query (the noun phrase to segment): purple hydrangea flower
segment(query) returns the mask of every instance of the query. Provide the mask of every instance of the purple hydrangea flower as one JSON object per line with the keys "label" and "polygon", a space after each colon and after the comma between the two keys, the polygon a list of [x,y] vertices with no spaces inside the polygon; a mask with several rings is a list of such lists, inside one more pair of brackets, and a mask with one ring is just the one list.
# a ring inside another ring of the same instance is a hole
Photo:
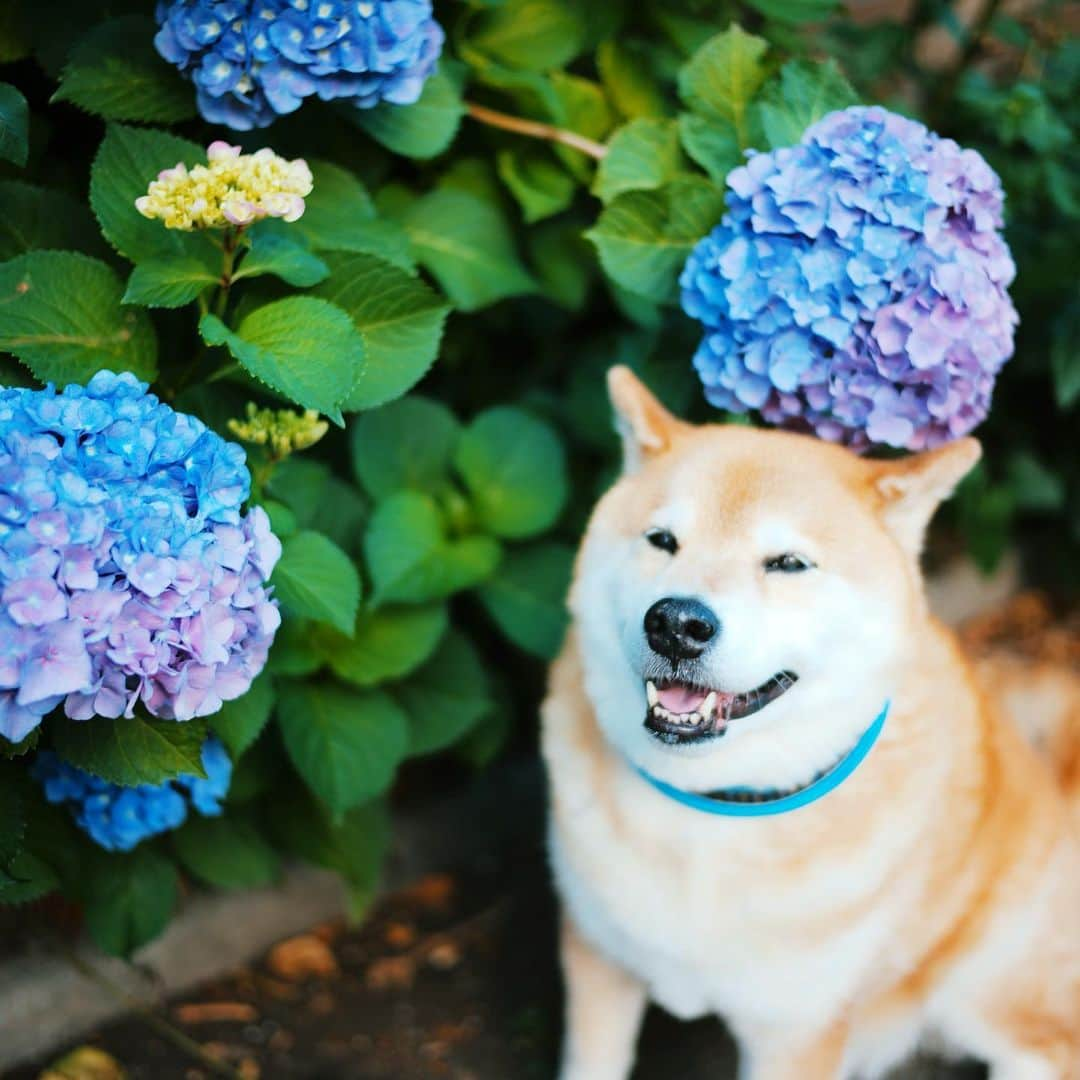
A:
{"label": "purple hydrangea flower", "polygon": [[213,737],[202,743],[201,759],[206,778],[182,775],[160,785],[119,786],[92,775],[62,760],[50,751],[39,751],[31,768],[32,775],[41,785],[48,802],[69,806],[77,824],[100,846],[111,851],[129,851],[146,838],[177,828],[185,822],[190,806],[203,816],[219,816],[231,781],[232,763],[222,744]]}
{"label": "purple hydrangea flower", "polygon": [[314,95],[324,100],[347,98],[360,108],[369,108],[383,101],[399,104],[415,103],[441,52],[445,34],[432,16],[431,0],[171,0],[158,3],[156,15],[160,29],[154,40],[159,53],[195,81],[199,110],[207,120],[241,130],[268,126],[277,115],[294,112],[305,98]]}
{"label": "purple hydrangea flower", "polygon": [[914,450],[937,446],[974,428],[987,415],[996,374],[1012,353],[1017,315],[1007,292],[1016,268],[1001,234],[1003,195],[998,177],[979,154],[880,107],[855,107],[830,114],[806,130],[799,145],[750,156],[728,176],[727,212],[722,221],[692,252],[680,278],[683,308],[707,330],[693,361],[712,404],[730,411],[758,410],[766,421],[861,448],[880,443]]}
{"label": "purple hydrangea flower", "polygon": [[244,694],[263,665],[281,617],[265,583],[282,551],[262,508],[239,513],[251,485],[242,448],[220,438],[200,421],[163,405],[133,376],[102,371],[85,387],[73,385],[63,390],[0,389],[0,736],[18,742],[38,725],[42,716],[62,703],[68,718],[131,716],[138,701],[153,716],[182,721],[216,712],[224,701]]}

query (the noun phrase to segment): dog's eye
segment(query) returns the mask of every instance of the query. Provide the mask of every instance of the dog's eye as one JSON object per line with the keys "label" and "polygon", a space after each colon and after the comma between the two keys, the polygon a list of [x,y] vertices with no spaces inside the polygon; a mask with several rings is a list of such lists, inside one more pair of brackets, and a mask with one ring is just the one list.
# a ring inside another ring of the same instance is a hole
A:
{"label": "dog's eye", "polygon": [[653,528],[646,532],[645,537],[653,546],[670,554],[674,555],[678,550],[678,543],[675,537],[670,531],[659,528]]}
{"label": "dog's eye", "polygon": [[798,573],[810,569],[814,564],[802,556],[792,553],[786,553],[766,559],[764,563],[764,568],[767,572]]}

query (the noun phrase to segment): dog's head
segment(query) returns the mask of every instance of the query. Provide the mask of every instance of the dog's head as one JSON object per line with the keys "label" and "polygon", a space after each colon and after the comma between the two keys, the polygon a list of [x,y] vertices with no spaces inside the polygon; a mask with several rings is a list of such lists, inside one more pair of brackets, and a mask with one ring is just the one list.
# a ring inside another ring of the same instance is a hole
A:
{"label": "dog's head", "polygon": [[926,526],[936,507],[979,458],[979,444],[971,438],[892,462],[869,460],[810,437],[731,425],[692,426],[673,418],[626,368],[614,368],[608,384],[624,444],[624,475],[598,504],[587,532],[571,597],[583,658],[586,688],[606,737],[634,762],[666,780],[702,789],[740,784],[781,787],[801,782],[840,755],[895,691],[927,618],[918,561]]}

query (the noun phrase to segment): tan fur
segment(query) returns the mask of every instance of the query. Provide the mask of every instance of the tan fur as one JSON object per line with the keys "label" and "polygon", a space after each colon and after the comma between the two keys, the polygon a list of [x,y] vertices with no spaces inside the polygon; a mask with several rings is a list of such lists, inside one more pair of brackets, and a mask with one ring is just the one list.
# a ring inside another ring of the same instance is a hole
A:
{"label": "tan fur", "polygon": [[[682,558],[703,590],[732,589],[746,570],[740,559],[763,505],[795,522],[837,576],[874,606],[892,611],[902,633],[889,679],[893,707],[882,739],[852,779],[810,808],[751,823],[713,820],[663,800],[636,776],[602,730],[585,684],[591,658],[573,629],[552,671],[543,727],[559,883],[567,892],[568,1049],[562,1076],[572,1080],[624,1077],[627,1019],[646,997],[649,972],[626,971],[611,942],[626,937],[628,957],[649,922],[632,905],[654,885],[715,911],[729,934],[760,949],[763,962],[798,965],[861,925],[886,918],[890,933],[829,1018],[816,1018],[814,1030],[794,1032],[778,1005],[775,1031],[759,1011],[730,1017],[753,1080],[817,1080],[861,1073],[879,1041],[906,1026],[992,1060],[994,1080],[1080,1080],[1080,854],[1075,819],[1080,786],[1080,676],[1057,667],[1041,671],[985,659],[980,669],[992,692],[986,697],[953,635],[927,613],[918,567],[922,533],[934,508],[979,455],[973,440],[896,463],[875,463],[806,437],[736,428],[692,428],[669,417],[628,374],[619,373],[611,382],[627,439],[638,447],[628,473],[602,501],[589,528],[586,551],[632,542],[671,494],[690,493],[695,501],[694,534],[680,537]],[[1005,714],[1029,699],[1034,673],[1056,717],[1040,735],[1042,758]],[[763,579],[755,585],[761,604],[813,603],[812,583]],[[822,867],[836,867],[845,884],[833,901],[821,885]],[[572,593],[581,605],[591,564],[583,556]],[[708,926],[700,948],[722,951],[728,939]],[[761,912],[738,901],[743,892],[771,900]],[[663,976],[677,980],[679,961],[672,959]],[[660,934],[647,947],[663,948]]]}

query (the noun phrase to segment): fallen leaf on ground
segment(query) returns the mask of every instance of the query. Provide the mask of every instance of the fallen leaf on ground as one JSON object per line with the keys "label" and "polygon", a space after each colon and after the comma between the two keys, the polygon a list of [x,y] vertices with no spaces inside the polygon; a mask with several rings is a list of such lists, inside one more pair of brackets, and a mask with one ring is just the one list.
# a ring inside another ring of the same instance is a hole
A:
{"label": "fallen leaf on ground", "polygon": [[274,974],[286,980],[298,981],[311,977],[333,977],[339,972],[338,963],[329,946],[319,937],[312,934],[304,934],[279,943],[270,952],[267,959],[267,965]]}
{"label": "fallen leaf on ground", "polygon": [[75,1049],[54,1063],[40,1074],[39,1080],[124,1080],[127,1074],[118,1061],[106,1052],[94,1047],[84,1046]]}
{"label": "fallen leaf on ground", "polygon": [[369,966],[365,974],[365,985],[371,990],[406,989],[412,986],[415,975],[415,962],[410,956],[395,956],[376,960]]}
{"label": "fallen leaf on ground", "polygon": [[214,1022],[228,1022],[249,1023],[258,1020],[258,1012],[252,1005],[242,1002],[207,1002],[182,1004],[176,1007],[175,1014],[178,1021],[187,1024]]}

